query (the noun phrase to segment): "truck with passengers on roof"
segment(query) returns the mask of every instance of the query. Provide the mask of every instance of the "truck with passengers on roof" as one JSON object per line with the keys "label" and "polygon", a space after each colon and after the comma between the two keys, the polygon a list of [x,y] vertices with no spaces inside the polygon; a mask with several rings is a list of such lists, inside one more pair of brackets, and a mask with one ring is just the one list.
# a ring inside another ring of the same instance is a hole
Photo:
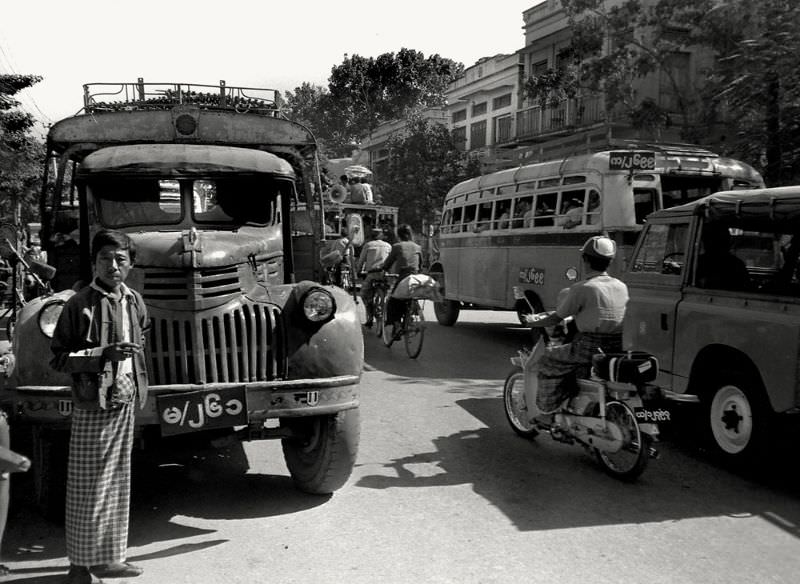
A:
{"label": "truck with passengers on roof", "polygon": [[56,271],[52,292],[21,307],[14,334],[15,367],[3,384],[2,403],[11,416],[16,431],[27,432],[31,439],[36,500],[48,514],[62,513],[65,476],[65,446],[72,408],[69,377],[48,368],[50,338],[62,307],[77,287],[92,280],[89,242],[100,228],[127,232],[137,248],[136,260],[127,283],[143,295],[151,321],[145,346],[152,399],[137,414],[137,437],[145,447],[185,434],[217,440],[281,438],[285,462],[296,486],[309,493],[328,494],[342,486],[351,474],[359,441],[359,386],[363,362],[363,341],[354,301],[340,289],[295,277],[312,271],[296,262],[290,220],[294,206],[313,206],[313,193],[320,191],[316,140],[309,130],[281,115],[277,91],[229,86],[147,83],[140,79],[135,83],[85,84],[83,112],[55,123],[48,133],[45,179],[41,194],[42,242]]}

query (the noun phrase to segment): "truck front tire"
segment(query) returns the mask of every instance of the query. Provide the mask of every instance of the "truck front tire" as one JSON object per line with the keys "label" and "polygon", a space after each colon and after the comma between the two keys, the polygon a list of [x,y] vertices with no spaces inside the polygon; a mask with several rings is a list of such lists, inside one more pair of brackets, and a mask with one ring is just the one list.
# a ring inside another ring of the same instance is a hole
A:
{"label": "truck front tire", "polygon": [[330,494],[345,484],[351,474],[357,454],[360,435],[360,414],[358,408],[339,412],[335,414],[300,418],[285,418],[281,420],[281,425],[290,429],[295,436],[281,440],[286,464],[294,482],[300,490],[310,494],[321,495]]}

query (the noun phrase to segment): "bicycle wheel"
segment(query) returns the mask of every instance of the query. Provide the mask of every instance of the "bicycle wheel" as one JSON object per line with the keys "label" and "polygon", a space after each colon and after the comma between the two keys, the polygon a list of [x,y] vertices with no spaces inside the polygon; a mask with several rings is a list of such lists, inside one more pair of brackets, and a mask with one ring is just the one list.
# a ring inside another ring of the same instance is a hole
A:
{"label": "bicycle wheel", "polygon": [[393,336],[393,332],[392,328],[387,320],[387,305],[388,299],[384,299],[385,301],[382,308],[381,321],[380,327],[381,331],[381,337],[383,344],[387,347],[391,347],[394,341]]}
{"label": "bicycle wheel", "polygon": [[511,427],[519,436],[530,439],[534,437],[539,433],[535,426],[529,420],[530,416],[528,410],[526,402],[524,383],[524,370],[520,367],[514,367],[507,376],[504,384],[503,393],[504,410],[508,421]]}
{"label": "bicycle wheel", "polygon": [[421,351],[424,339],[425,325],[422,308],[416,300],[411,300],[406,310],[404,317],[404,342],[407,354],[410,358],[414,359],[418,357]]}
{"label": "bicycle wheel", "polygon": [[381,339],[384,328],[384,306],[385,298],[384,291],[379,287],[374,287],[372,294],[372,314],[376,335]]}
{"label": "bicycle wheel", "polygon": [[645,442],[646,438],[641,432],[633,412],[630,407],[621,402],[613,401],[606,404],[606,420],[610,423],[615,425],[621,435],[621,446],[617,452],[596,451],[597,458],[609,475],[625,480],[632,480],[638,477],[644,471],[648,461],[648,446]]}

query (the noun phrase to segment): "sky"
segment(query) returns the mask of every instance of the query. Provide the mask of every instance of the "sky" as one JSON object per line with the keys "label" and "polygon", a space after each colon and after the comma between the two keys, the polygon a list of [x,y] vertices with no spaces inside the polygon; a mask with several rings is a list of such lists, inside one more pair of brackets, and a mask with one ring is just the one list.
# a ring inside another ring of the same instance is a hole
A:
{"label": "sky", "polygon": [[293,90],[304,82],[325,86],[332,67],[342,63],[345,54],[372,57],[409,47],[426,55],[438,54],[470,66],[483,56],[512,53],[524,46],[522,12],[542,0],[496,0],[492,2],[469,0],[404,0],[400,2],[297,0],[188,1],[184,0],[117,0],[72,2],[65,0],[5,0],[0,7],[0,73],[41,75],[44,80],[19,96],[22,106],[45,125],[77,113],[82,106],[82,87],[84,83],[131,82],[142,76],[146,82],[217,84],[224,79],[228,85]]}

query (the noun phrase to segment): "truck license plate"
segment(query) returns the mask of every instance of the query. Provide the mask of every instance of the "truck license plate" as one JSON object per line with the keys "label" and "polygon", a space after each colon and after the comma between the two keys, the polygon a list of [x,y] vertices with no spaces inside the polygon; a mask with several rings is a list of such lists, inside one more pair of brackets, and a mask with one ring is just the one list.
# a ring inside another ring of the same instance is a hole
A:
{"label": "truck license plate", "polygon": [[200,391],[157,396],[157,409],[162,435],[173,435],[210,429],[246,425],[248,420],[246,394],[244,385],[210,391]]}

